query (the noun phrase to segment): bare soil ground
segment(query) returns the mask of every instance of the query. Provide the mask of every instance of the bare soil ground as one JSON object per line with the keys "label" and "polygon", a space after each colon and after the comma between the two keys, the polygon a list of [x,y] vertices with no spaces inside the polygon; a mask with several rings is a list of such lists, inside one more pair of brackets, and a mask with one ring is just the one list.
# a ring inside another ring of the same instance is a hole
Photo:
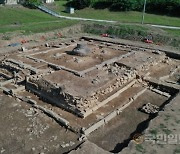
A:
{"label": "bare soil ground", "polygon": [[159,79],[161,77],[169,75],[174,69],[180,65],[180,62],[176,60],[172,59],[171,58],[170,62],[166,63],[162,63],[162,62],[154,66],[150,67],[149,72],[151,72],[150,76],[154,78]]}
{"label": "bare soil ground", "polygon": [[[80,143],[77,139],[79,136],[62,127],[49,117],[38,110],[31,107],[31,105],[25,103],[6,96],[1,93],[0,92],[0,153],[42,153],[63,153],[72,149]],[[118,116],[110,121],[108,124],[101,127],[99,129],[88,136],[89,140],[105,150],[113,152],[120,152],[127,140],[135,130],[141,129],[139,124],[143,122],[149,118],[150,116],[137,110],[143,105],[147,103],[151,103],[159,106],[163,104],[168,98],[148,90],[136,100]],[[40,105],[53,111],[70,122],[70,125],[79,129],[82,127],[88,127],[116,109],[144,88],[141,84],[136,84],[124,92],[107,104],[97,110],[91,115],[84,119],[79,118],[74,115],[59,108],[42,101],[34,95],[24,91],[17,93],[22,96],[27,96],[33,99]],[[103,61],[121,54],[127,53],[124,51],[114,51],[114,49],[106,48],[107,53],[107,57],[102,57],[102,59],[94,57],[81,59],[88,65],[81,64],[82,68],[76,65],[71,64],[73,59],[67,55],[61,59],[54,59],[54,55],[60,52],[60,53],[65,51],[58,51],[46,53],[36,54],[33,56],[44,59],[50,62],[64,65],[65,61],[67,61],[67,66],[74,69],[85,69],[100,63]],[[171,132],[170,128],[177,130],[176,123],[179,124],[178,115],[179,110],[177,104],[179,97],[175,104],[177,109],[171,108],[173,109],[168,110],[163,122],[157,118],[154,121],[160,122],[160,126],[156,131],[167,133]],[[155,67],[150,68],[153,77],[159,78],[170,73],[180,63],[173,60],[169,63],[172,65],[160,64]],[[136,67],[146,62],[146,60],[141,60],[145,57],[147,59],[152,55],[140,54],[138,52],[137,58],[133,63],[133,56],[129,59],[124,59],[124,62]],[[57,71],[51,77],[45,76],[52,81],[62,83],[63,78],[67,78],[69,82],[76,77],[66,76]],[[41,67],[45,69],[47,67],[45,63],[38,63],[38,65],[31,60],[16,56],[16,59],[20,60],[37,68]],[[74,85],[77,84],[82,89],[81,94],[85,91],[90,91],[90,88],[84,79],[74,80]],[[173,121],[165,122],[171,119],[169,114],[171,114],[170,110],[174,112]],[[176,81],[178,78],[179,72],[176,73],[171,80]],[[8,84],[4,87],[12,89],[16,88],[12,84]],[[141,152],[145,149],[141,147],[135,147],[138,152]],[[99,48],[95,53],[97,52],[97,56],[101,56]],[[102,84],[106,83],[110,79],[106,78]],[[78,88],[74,90],[78,93],[80,92]],[[180,150],[177,147],[174,153]],[[40,47],[42,52],[45,49]],[[36,51],[32,51],[31,53],[36,53]],[[10,56],[13,58],[15,54]],[[69,86],[68,88],[75,89]],[[88,59],[90,63],[87,63]],[[172,150],[168,151],[172,153]],[[72,50],[73,48],[68,49]]]}
{"label": "bare soil ground", "polygon": [[[132,141],[127,148],[126,148],[120,153],[125,154],[129,153],[134,154],[140,154],[144,153],[151,154],[161,154],[165,153],[174,154],[179,154],[180,152],[180,146],[179,148],[180,140],[180,122],[179,118],[180,114],[179,115],[180,107],[180,94],[178,94],[178,96],[169,104],[165,107],[165,110],[160,113],[159,116],[152,121],[151,122],[148,129],[145,132],[144,136],[145,140],[144,142],[140,144],[136,144],[136,143]],[[177,134],[177,139],[176,137]]]}
{"label": "bare soil ground", "polygon": [[127,100],[135,95],[135,94],[143,89],[143,87],[137,84],[133,87],[132,87],[125,91],[118,97],[114,99],[110,102],[104,106],[100,108],[90,115],[84,119],[80,118],[75,115],[63,110],[63,109],[60,108],[42,101],[36,96],[26,91],[22,92],[19,92],[18,95],[23,96],[29,97],[32,99],[37,101],[39,105],[43,106],[50,109],[62,117],[68,120],[69,121],[71,126],[77,129],[79,129],[83,127],[87,128],[91,125],[98,121],[103,117],[107,115],[113,111],[117,108],[123,105]]}
{"label": "bare soil ground", "polygon": [[[119,152],[120,152],[121,146],[123,146],[119,143],[122,143],[131,136],[129,135],[134,132],[140,123],[148,119],[148,115],[137,110],[143,105],[149,102],[151,103],[159,106],[163,104],[167,99],[168,98],[159,95],[155,93],[148,90],[141,96],[136,100],[126,109],[118,116],[110,121],[108,124],[94,132],[89,136],[89,140],[93,142],[99,146],[100,147],[108,151]],[[116,101],[119,101],[117,97]]]}
{"label": "bare soil ground", "polygon": [[[52,119],[47,116],[43,113],[31,107],[32,106],[23,102],[19,102],[13,98],[8,97],[1,93],[0,94],[0,114],[1,112],[0,121],[0,153],[7,154],[13,153],[22,154],[26,153],[29,154],[47,153],[47,154],[67,152],[78,144],[77,137],[75,134],[65,129],[59,125]],[[70,144],[65,149],[61,146],[65,144]]]}
{"label": "bare soil ground", "polygon": [[[81,71],[96,65],[101,63],[114,57],[123,55],[124,54],[128,52],[122,51],[114,50],[107,47],[102,47],[101,49],[96,45],[100,45],[95,43],[88,44],[88,48],[91,49],[92,54],[89,54],[91,55],[84,57],[80,57],[75,55],[74,54],[72,59],[72,55],[68,54],[69,53],[76,47],[76,45],[75,43],[73,47],[73,43],[71,43],[72,47],[65,48],[60,50],[51,51],[51,52],[37,54],[33,56],[35,58],[42,59],[48,62],[53,63],[57,65],[65,66],[66,67],[74,70]],[[79,43],[88,43],[86,42],[80,42],[79,40]],[[78,59],[78,62],[75,61],[75,59]],[[66,54],[61,54],[63,53],[68,53]]]}

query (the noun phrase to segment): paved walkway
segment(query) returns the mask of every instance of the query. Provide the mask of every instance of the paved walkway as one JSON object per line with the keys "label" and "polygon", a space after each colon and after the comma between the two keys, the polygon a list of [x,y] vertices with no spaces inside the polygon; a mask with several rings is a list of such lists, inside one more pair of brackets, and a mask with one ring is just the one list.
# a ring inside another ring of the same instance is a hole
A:
{"label": "paved walkway", "polygon": [[77,20],[86,21],[90,21],[101,22],[112,23],[116,23],[119,21],[105,20],[94,19],[84,18],[74,17],[62,16],[60,15],[57,17],[61,18],[73,20]]}
{"label": "paved walkway", "polygon": [[180,30],[180,27],[170,26],[158,25],[149,25],[151,26],[161,28],[169,29],[173,29]]}
{"label": "paved walkway", "polygon": [[[75,17],[63,16],[55,12],[44,6],[37,6],[37,8],[44,12],[45,12],[53,16],[60,18],[72,20],[88,21],[101,22],[112,23],[116,23],[119,21],[107,20],[103,20],[95,19],[85,18]],[[144,25],[149,25],[153,27],[163,28],[170,29],[175,29],[180,30],[180,27],[171,26],[159,25],[150,24],[146,24]]]}

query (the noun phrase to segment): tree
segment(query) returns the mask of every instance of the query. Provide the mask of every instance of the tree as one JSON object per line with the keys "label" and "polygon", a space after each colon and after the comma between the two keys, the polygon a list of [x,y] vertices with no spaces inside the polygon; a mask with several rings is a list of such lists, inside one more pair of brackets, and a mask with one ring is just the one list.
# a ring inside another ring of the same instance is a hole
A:
{"label": "tree", "polygon": [[25,0],[25,5],[31,8],[35,8],[36,5],[39,5],[43,2],[40,0]]}
{"label": "tree", "polygon": [[112,5],[111,8],[111,10],[115,10],[126,11],[132,10],[134,6],[134,0],[115,0]]}

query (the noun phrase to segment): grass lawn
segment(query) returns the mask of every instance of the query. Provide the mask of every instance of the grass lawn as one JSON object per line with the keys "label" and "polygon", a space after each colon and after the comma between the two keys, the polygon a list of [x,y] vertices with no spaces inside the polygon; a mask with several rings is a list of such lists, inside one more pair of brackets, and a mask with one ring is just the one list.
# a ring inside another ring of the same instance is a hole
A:
{"label": "grass lawn", "polygon": [[51,21],[53,22],[42,23],[44,22],[40,23],[31,23],[25,24],[14,26],[4,26],[0,27],[0,33],[10,32],[17,31],[21,31],[25,34],[34,33],[45,32],[54,30],[66,27],[73,25],[77,23],[77,21],[75,21],[62,19],[57,22],[55,22]]}
{"label": "grass lawn", "polygon": [[[106,26],[110,26],[107,31],[103,31],[126,39],[134,37],[136,38],[143,37],[150,33],[154,33],[157,37],[157,41],[166,42],[171,39],[173,43],[168,43],[174,46],[179,46],[178,44],[180,34],[180,30],[173,30],[153,28],[146,25],[136,24],[133,23],[139,23],[141,20],[141,12],[111,12],[106,9],[104,10],[96,10],[88,8],[81,10],[76,10],[75,14],[71,16],[75,16],[87,18],[103,19],[107,19],[121,21],[121,23],[112,24],[106,23],[98,23],[101,25]],[[80,22],[76,20],[70,20],[62,19],[51,16],[36,9],[30,9],[20,6],[0,6],[0,33],[11,32],[16,31],[20,31],[25,34],[43,32],[50,31],[70,26],[71,26]],[[180,19],[172,17],[162,16],[147,14],[145,19],[146,23],[160,24],[167,25],[180,26]],[[71,15],[64,12],[65,8],[64,3],[65,5],[66,1],[56,1],[55,4],[48,5],[51,9],[55,10],[63,15],[69,16]],[[92,22],[81,22],[83,23],[87,23],[87,28],[84,29],[91,31],[99,35],[104,28],[93,27],[95,25],[91,25]],[[131,24],[128,22],[133,22]],[[161,35],[159,39],[159,34]]]}
{"label": "grass lawn", "polygon": [[38,10],[25,8],[23,7],[13,7],[15,8],[9,7],[0,7],[0,33],[9,32],[19,30],[23,31],[25,33],[30,33],[30,32],[34,33],[48,31],[56,29],[65,27],[70,26],[77,23],[79,21],[74,21],[62,19],[59,19],[55,17],[49,15]]}
{"label": "grass lawn", "polygon": [[170,29],[165,29],[163,30],[170,34],[175,36],[180,37],[180,30]]}
{"label": "grass lawn", "polygon": [[13,8],[9,7],[0,7],[0,25],[8,25],[16,23],[18,24],[33,23],[44,21],[50,21],[57,20],[57,18],[53,17],[38,10],[33,9],[29,9],[22,7],[18,8],[18,7]]}
{"label": "grass lawn", "polygon": [[[88,18],[101,19],[110,20],[114,20],[122,22],[126,22],[126,23],[130,22],[135,23],[141,23],[142,15],[142,14],[143,13],[134,11],[126,12],[112,12],[107,9],[98,10],[90,8],[88,8],[80,10],[76,10],[75,13],[76,14],[71,15],[64,12],[65,8],[65,5],[67,1],[62,1],[55,1],[56,7],[52,7],[55,11],[59,12],[63,15],[70,16]],[[151,14],[146,14],[145,17],[145,23],[157,24],[164,25],[179,26],[180,28],[180,18],[164,16]]]}

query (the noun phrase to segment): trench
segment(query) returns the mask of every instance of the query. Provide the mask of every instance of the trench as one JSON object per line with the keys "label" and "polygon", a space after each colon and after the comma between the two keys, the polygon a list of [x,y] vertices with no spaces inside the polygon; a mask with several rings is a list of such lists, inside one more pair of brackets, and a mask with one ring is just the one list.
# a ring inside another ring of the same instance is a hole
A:
{"label": "trench", "polygon": [[[157,114],[150,114],[148,118],[149,119],[144,120],[143,122],[139,123],[135,131],[130,134],[130,136],[121,143],[116,144],[116,145],[113,150],[109,151],[112,153],[117,153],[121,152],[124,148],[128,147],[129,144],[133,138],[135,134],[143,134],[144,131],[148,128],[151,121],[157,117],[158,117],[159,113],[155,113]],[[163,103],[159,108],[159,112],[162,111],[160,112],[164,111],[165,106],[171,102],[171,100],[177,96],[178,92],[179,91],[174,91],[170,98]]]}

